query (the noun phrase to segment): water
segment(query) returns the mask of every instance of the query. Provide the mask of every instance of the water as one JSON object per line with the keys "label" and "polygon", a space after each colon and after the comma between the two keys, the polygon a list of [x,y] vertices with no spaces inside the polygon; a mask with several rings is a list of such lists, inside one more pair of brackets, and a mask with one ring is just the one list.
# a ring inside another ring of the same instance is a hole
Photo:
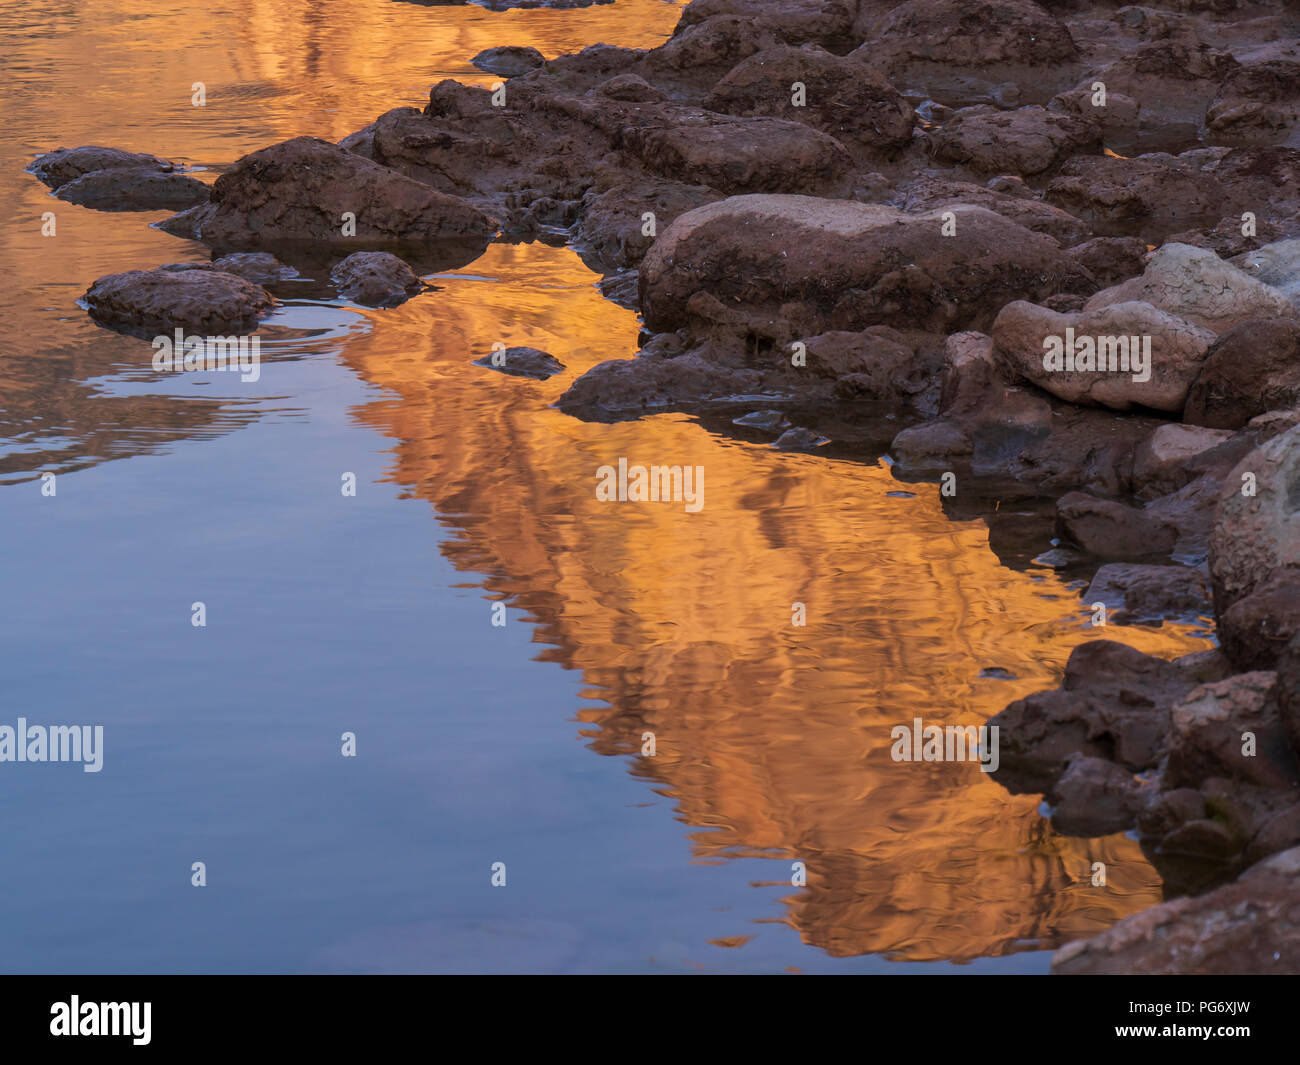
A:
{"label": "water", "polygon": [[[600,297],[593,276],[569,249],[498,246],[400,309],[376,311],[294,297],[262,328],[262,380],[152,371],[150,345],[94,327],[75,301],[100,274],[207,257],[204,248],[148,228],[161,214],[102,214],[59,202],[21,169],[41,150],[99,142],[218,169],[247,152],[300,133],[339,139],[395,105],[418,104],[441,76],[488,84],[467,60],[493,44],[533,44],[549,56],[600,41],[648,48],[672,31],[676,5],[633,0],[583,10],[515,12],[358,1],[154,3],[0,3],[0,186],[9,208],[0,248],[10,298],[0,303],[0,645],[4,650],[0,723],[103,724],[104,768],[0,763],[0,968],[21,972],[759,971],[1046,971],[1050,949],[1161,899],[1160,880],[1131,839],[1070,840],[1054,835],[1033,796],[1010,796],[972,764],[899,765],[889,760],[890,728],[910,721],[980,723],[1015,697],[1056,684],[1071,647],[1100,633],[1169,657],[1206,646],[1197,626],[1091,631],[1065,578],[991,541],[985,509],[946,515],[935,484],[900,486],[882,462],[783,453],[679,414],[611,425],[584,424],[548,407],[573,378],[598,361],[636,350],[637,317]],[[596,468],[627,459],[705,468],[705,508],[595,501]],[[550,350],[568,369],[542,384],[469,365],[499,341]],[[1108,888],[1090,886],[1092,862],[1108,864]],[[57,236],[40,235],[44,211],[56,213]],[[207,107],[190,105],[195,80],[206,84]],[[42,495],[42,472],[57,473],[57,495]],[[490,885],[494,862],[506,863],[506,887]],[[206,605],[207,627],[191,626],[193,603]],[[355,733],[357,757],[342,757],[343,733]],[[206,863],[206,887],[190,885],[196,861]],[[805,603],[807,625],[792,626],[792,603]],[[344,473],[356,474],[356,497],[339,492]]]}

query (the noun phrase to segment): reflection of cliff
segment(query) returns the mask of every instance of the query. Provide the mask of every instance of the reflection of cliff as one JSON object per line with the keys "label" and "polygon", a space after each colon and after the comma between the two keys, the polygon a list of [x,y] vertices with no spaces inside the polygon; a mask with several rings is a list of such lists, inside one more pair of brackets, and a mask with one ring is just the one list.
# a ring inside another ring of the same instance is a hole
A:
{"label": "reflection of cliff", "polygon": [[[889,760],[889,728],[913,719],[978,723],[1018,694],[1052,685],[1079,632],[1058,622],[1074,595],[1054,577],[1013,572],[998,565],[982,522],[949,523],[929,485],[907,500],[884,495],[897,487],[883,469],[789,454],[709,436],[680,415],[613,425],[584,424],[543,406],[592,363],[635,350],[636,318],[600,298],[576,256],[565,250],[497,246],[466,272],[504,280],[456,280],[396,311],[377,313],[375,330],[344,352],[349,365],[402,398],[366,405],[356,416],[396,439],[394,479],[430,502],[454,536],[448,552],[460,568],[482,572],[491,597],[506,597],[532,615],[547,657],[583,672],[588,697],[609,705],[580,712],[595,751],[636,755],[634,772],[669,789],[692,833],[695,857],[766,856],[807,862],[809,887],[790,893],[788,918],[808,940],[835,954],[891,951],[904,958],[970,957],[1048,946],[1098,929],[1159,898],[1158,878],[1125,837],[1089,842],[1056,838],[1036,812],[1036,798],[1010,796],[971,765],[898,765]],[[595,499],[596,468],[622,456],[634,463],[697,464],[705,468],[705,507],[698,515],[672,504],[602,503]],[[498,340],[548,349],[569,368],[546,383],[508,378],[469,364]],[[1201,646],[1188,635],[1165,629],[1120,634],[1148,651],[1172,655]],[[997,665],[1018,675],[1015,682],[976,679],[980,668]],[[1107,890],[1087,882],[1094,859],[1109,865]],[[645,730],[657,734],[657,757],[638,756]],[[793,602],[806,603],[808,626],[791,626]]]}

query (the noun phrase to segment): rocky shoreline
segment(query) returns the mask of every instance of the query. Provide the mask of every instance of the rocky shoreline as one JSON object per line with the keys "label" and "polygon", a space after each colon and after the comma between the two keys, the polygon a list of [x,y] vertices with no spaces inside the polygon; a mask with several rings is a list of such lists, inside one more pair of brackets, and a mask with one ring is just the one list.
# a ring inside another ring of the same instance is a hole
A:
{"label": "rocky shoreline", "polygon": [[[900,478],[955,478],[958,496],[987,482],[1056,498],[1053,555],[1093,570],[1082,603],[1102,625],[1213,616],[1221,647],[1166,663],[1109,640],[1087,640],[1071,655],[1061,688],[1015,701],[998,715],[1003,786],[1046,796],[1056,831],[1081,837],[1134,830],[1175,898],[1057,954],[1057,971],[1300,971],[1295,888],[1300,853],[1300,14],[1282,3],[1170,0],[1148,6],[1020,0],[692,0],[668,42],[648,51],[600,45],[548,60],[532,49],[495,47],[474,61],[503,80],[489,90],[440,81],[424,109],[397,107],[337,144],[303,136],[248,154],[207,187],[164,158],[101,147],[54,150],[28,168],[62,200],[105,210],[177,210],[160,228],[210,246],[214,261],[108,275],[89,288],[83,305],[100,325],[130,333],[250,333],[274,306],[280,281],[305,276],[360,304],[389,307],[421,293],[420,275],[471,263],[492,241],[570,243],[602,277],[605,295],[642,313],[641,351],[597,365],[573,382],[557,405],[572,416],[603,421],[673,410],[726,415],[788,449],[832,445],[886,410],[899,422],[887,452]],[[547,353],[519,347],[491,368],[532,377],[556,372]]]}

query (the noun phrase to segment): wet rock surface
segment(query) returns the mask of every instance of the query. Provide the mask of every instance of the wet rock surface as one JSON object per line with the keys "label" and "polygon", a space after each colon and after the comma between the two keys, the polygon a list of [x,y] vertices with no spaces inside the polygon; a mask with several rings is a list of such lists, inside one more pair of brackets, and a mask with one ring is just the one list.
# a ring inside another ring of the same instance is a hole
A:
{"label": "wet rock surface", "polygon": [[159,271],[130,271],[99,278],[82,297],[91,317],[99,324],[143,336],[171,334],[177,328],[203,336],[212,336],[249,333],[256,329],[259,319],[272,309],[275,301],[263,288],[241,277],[213,270]]}
{"label": "wet rock surface", "polygon": [[422,290],[424,286],[409,264],[388,252],[355,252],[338,263],[331,272],[331,279],[338,287],[340,296],[358,303],[374,307],[394,307]]}
{"label": "wet rock surface", "polygon": [[510,347],[474,361],[475,365],[486,367],[508,375],[544,380],[564,370],[563,364],[549,353],[530,347]]}

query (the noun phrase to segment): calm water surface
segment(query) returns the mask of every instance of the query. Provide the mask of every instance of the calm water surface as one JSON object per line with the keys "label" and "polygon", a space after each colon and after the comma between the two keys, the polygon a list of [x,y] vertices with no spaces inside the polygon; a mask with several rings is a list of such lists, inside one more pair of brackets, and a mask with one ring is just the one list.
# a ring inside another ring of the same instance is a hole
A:
{"label": "calm water surface", "polygon": [[[75,302],[98,275],[208,257],[204,248],[147,227],[164,214],[104,214],[61,203],[21,169],[40,151],[92,142],[157,153],[216,171],[247,152],[301,133],[337,140],[395,105],[420,104],[440,77],[488,83],[467,61],[485,46],[531,43],[549,56],[600,41],[648,48],[669,35],[679,8],[662,0],[625,0],[584,10],[504,13],[373,0],[120,0],[82,5],[0,3],[0,187],[7,207],[0,248],[9,297],[0,303],[1,723],[103,724],[104,769],[0,763],[0,968],[11,971],[342,972],[431,971],[1045,971],[1050,949],[1159,900],[1160,880],[1131,839],[1071,840],[1054,835],[1031,796],[1010,796],[972,765],[899,766],[889,760],[890,727],[913,720],[978,724],[1016,697],[1056,683],[1071,646],[1091,635],[1072,587],[1048,567],[1002,562],[980,515],[945,516],[935,485],[899,485],[883,463],[783,454],[676,414],[609,426],[583,424],[548,407],[578,373],[636,349],[637,317],[600,297],[592,275],[569,249],[499,245],[400,309],[376,311],[293,296],[263,327],[261,381],[153,373],[149,344],[94,327]],[[619,459],[704,466],[705,509],[597,504],[594,470]],[[550,350],[568,370],[541,384],[469,366],[499,341]],[[1192,625],[1105,633],[1167,657],[1206,646]],[[1109,865],[1108,889],[1089,886],[1095,860]],[[340,757],[342,732],[356,732],[357,758]],[[192,862],[207,863],[207,887],[190,886]],[[57,497],[42,496],[40,473],[57,472]],[[192,82],[207,84],[207,107],[190,106]],[[808,626],[791,627],[791,603],[806,603]],[[506,862],[507,886],[490,886],[492,863]],[[357,474],[356,498],[340,495],[342,473]],[[207,627],[189,624],[194,601],[206,603]],[[40,235],[44,211],[56,213],[57,236]],[[791,886],[793,862],[806,863],[807,886]],[[1016,679],[979,679],[993,665]]]}

